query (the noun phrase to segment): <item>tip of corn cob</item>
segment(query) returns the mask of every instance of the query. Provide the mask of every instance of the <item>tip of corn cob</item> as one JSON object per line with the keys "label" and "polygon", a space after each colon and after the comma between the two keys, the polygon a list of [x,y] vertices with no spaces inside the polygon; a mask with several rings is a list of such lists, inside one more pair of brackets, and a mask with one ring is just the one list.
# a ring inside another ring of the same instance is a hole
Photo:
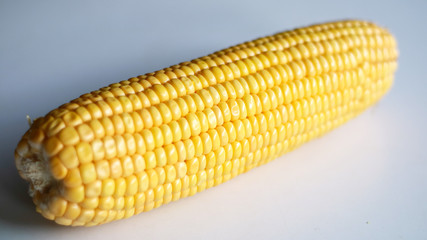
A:
{"label": "tip of corn cob", "polygon": [[[29,190],[30,197],[34,197],[36,192],[43,193],[48,192],[50,187],[55,183],[54,179],[50,171],[48,157],[43,155],[42,151],[31,151],[31,145],[36,148],[38,144],[35,142],[23,140],[27,138],[24,137],[18,145],[15,152],[15,162],[17,169],[19,173],[22,178],[29,182],[30,185]],[[31,129],[31,123],[30,125],[30,129],[25,136],[32,135],[34,135]]]}
{"label": "tip of corn cob", "polygon": [[39,192],[43,193],[47,192],[51,185],[53,184],[54,180],[48,169],[47,162],[38,156],[34,155],[17,161],[21,163],[17,165],[18,170],[21,176],[25,178],[30,184],[30,189],[29,193],[32,198],[35,192]]}

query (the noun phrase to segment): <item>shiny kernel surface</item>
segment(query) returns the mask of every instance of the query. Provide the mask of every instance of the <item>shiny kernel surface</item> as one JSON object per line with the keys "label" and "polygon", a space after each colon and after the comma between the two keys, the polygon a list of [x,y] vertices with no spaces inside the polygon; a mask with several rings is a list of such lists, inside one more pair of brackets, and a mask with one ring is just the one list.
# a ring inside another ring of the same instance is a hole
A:
{"label": "shiny kernel surface", "polygon": [[[227,181],[298,147],[303,143],[320,136],[354,117],[379,100],[392,85],[394,72],[397,66],[397,48],[395,40],[387,30],[368,22],[358,21],[344,21],[316,25],[285,32],[243,43],[188,62],[184,62],[158,71],[119,82],[83,95],[37,119],[20,141],[15,152],[17,168],[22,177],[30,182],[32,196],[39,212],[45,217],[62,225],[81,226],[93,226],[128,217],[192,195]],[[39,177],[24,170],[36,166],[41,161],[45,162],[39,173],[48,175],[48,180],[42,182]]]}

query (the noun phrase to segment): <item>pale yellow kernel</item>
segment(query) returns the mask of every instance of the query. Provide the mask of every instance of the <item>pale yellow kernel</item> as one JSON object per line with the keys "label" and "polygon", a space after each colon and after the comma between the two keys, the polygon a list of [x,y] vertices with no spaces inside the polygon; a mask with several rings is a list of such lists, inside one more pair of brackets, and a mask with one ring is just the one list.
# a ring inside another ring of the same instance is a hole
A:
{"label": "pale yellow kernel", "polygon": [[168,183],[164,185],[163,184],[164,190],[163,205],[168,203],[172,201],[173,197],[172,190],[172,184],[170,183]]}
{"label": "pale yellow kernel", "polygon": [[[133,125],[134,129],[133,127],[134,132],[140,132],[144,127],[144,123],[140,115],[136,112],[131,112],[130,115],[132,119]],[[128,132],[133,129],[129,128],[126,128],[131,130],[127,130]],[[130,121],[129,119],[128,121]]]}
{"label": "pale yellow kernel", "polygon": [[159,179],[158,175],[156,171],[152,169],[150,169],[146,170],[146,171],[149,181],[149,188],[151,188],[151,189],[155,187],[159,184]]}
{"label": "pale yellow kernel", "polygon": [[[241,132],[239,129],[239,138],[238,136],[239,141],[243,139],[243,138],[247,138],[251,136],[253,132],[252,131],[252,127],[251,123],[249,119],[244,119],[238,123],[238,125],[242,124],[242,128]],[[235,124],[235,128],[237,129],[237,127]]]}
{"label": "pale yellow kernel", "polygon": [[136,153],[142,155],[146,152],[146,146],[143,138],[140,134],[136,133],[137,134],[133,134],[134,140],[135,138]]}
{"label": "pale yellow kernel", "polygon": [[[216,150],[220,147],[221,141],[218,133],[216,129],[210,129],[208,132],[211,143],[211,148],[210,150]],[[208,148],[209,144],[210,143],[205,144],[207,145],[205,149],[204,148],[205,152],[206,152],[205,154],[209,153],[207,152],[206,151],[210,149]],[[205,140],[208,141],[210,140]]]}
{"label": "pale yellow kernel", "polygon": [[90,126],[86,124],[82,124],[77,127],[77,130],[81,140],[88,142],[92,141],[94,138],[94,133],[90,127]]}
{"label": "pale yellow kernel", "polygon": [[93,159],[93,154],[92,149],[90,144],[86,142],[81,142],[76,145],[76,149],[77,155],[81,164],[91,162]]}
{"label": "pale yellow kernel", "polygon": [[[153,106],[149,108],[150,113],[153,119],[153,123],[155,127],[159,126],[163,123],[164,119],[163,119],[161,114],[157,108]],[[149,128],[152,129],[154,128]]]}
{"label": "pale yellow kernel", "polygon": [[102,182],[101,180],[97,180],[95,181],[85,185],[85,196],[88,197],[92,198],[93,197],[97,197],[101,195],[102,189]]}
{"label": "pale yellow kernel", "polygon": [[43,211],[39,210],[37,211],[39,212],[43,215],[42,216],[46,218],[46,219],[53,220],[55,219],[55,215],[46,210]]}
{"label": "pale yellow kernel", "polygon": [[162,135],[164,143],[162,144],[167,145],[173,142],[173,134],[169,126],[165,124],[161,126],[160,127],[160,128]]}
{"label": "pale yellow kernel", "polygon": [[241,157],[246,157],[250,152],[250,143],[248,139],[245,139],[240,142],[242,147],[242,150]]}
{"label": "pale yellow kernel", "polygon": [[199,135],[202,129],[201,127],[201,123],[199,119],[195,113],[189,113],[186,117],[188,123],[190,127],[191,133],[192,136],[196,136]]}
{"label": "pale yellow kernel", "polygon": [[222,177],[223,173],[223,165],[219,165],[215,167],[214,170],[214,178],[216,179],[220,177]]}
{"label": "pale yellow kernel", "polygon": [[141,192],[136,194],[135,194],[134,198],[134,202],[135,208],[143,207],[143,206],[145,203],[145,194]]}
{"label": "pale yellow kernel", "polygon": [[[189,112],[192,113],[196,112],[198,107],[198,106],[195,101],[193,97],[190,95],[185,95],[182,97],[187,107]],[[202,104],[202,102],[200,98],[200,102],[197,103]],[[185,115],[187,114],[182,114]]]}
{"label": "pale yellow kernel", "polygon": [[134,173],[134,167],[132,159],[130,156],[125,156],[121,158],[120,157],[120,161],[122,166],[122,171],[123,171],[122,175],[125,177],[130,175]]}
{"label": "pale yellow kernel", "polygon": [[238,141],[231,143],[231,145],[233,150],[233,154],[232,159],[235,159],[241,157],[242,153],[242,146],[240,142]]}
{"label": "pale yellow kernel", "polygon": [[121,204],[122,202],[121,208],[114,207],[116,208],[114,209],[118,212],[117,213],[115,217],[115,220],[123,219],[125,216],[125,212],[126,214],[125,210],[122,209],[124,205],[124,199],[119,199],[122,200]]}
{"label": "pale yellow kernel", "polygon": [[[223,146],[229,142],[229,136],[228,131],[224,126],[220,126],[216,128],[216,132],[218,133],[220,142],[220,146]],[[228,127],[230,127],[229,125]]]}
{"label": "pale yellow kernel", "polygon": [[165,103],[171,114],[172,120],[178,120],[182,115],[180,106],[179,106],[175,100],[170,100]]}
{"label": "pale yellow kernel", "polygon": [[60,132],[60,131],[66,127],[66,126],[63,120],[59,118],[58,118],[54,120],[47,125],[46,130],[47,136],[50,137],[55,135]]}
{"label": "pale yellow kernel", "polygon": [[66,210],[67,206],[67,201],[61,197],[57,196],[54,196],[50,198],[48,204],[48,208],[50,212],[51,213],[57,217],[59,217],[63,216]]}
{"label": "pale yellow kernel", "polygon": [[75,203],[68,203],[65,211],[63,215],[63,217],[68,219],[73,220],[77,218],[80,215],[81,209],[79,205]]}
{"label": "pale yellow kernel", "polygon": [[118,137],[120,136],[117,136],[116,141],[117,148],[121,148],[123,149],[121,153],[117,154],[120,155],[118,156],[127,154],[128,155],[133,155],[136,151],[136,143],[134,137],[130,134],[127,133],[125,134],[119,138]]}
{"label": "pale yellow kernel", "polygon": [[121,162],[118,158],[114,158],[110,160],[109,159],[109,164],[110,170],[109,170],[111,178],[117,178],[123,175],[123,170]]}
{"label": "pale yellow kernel", "polygon": [[160,102],[161,102],[165,101],[169,99],[169,94],[166,88],[161,84],[155,84],[154,86],[153,84],[153,89],[155,93],[156,93],[159,98]]}
{"label": "pale yellow kernel", "polygon": [[196,185],[199,187],[198,190],[199,192],[205,189],[206,187],[207,175],[206,171],[199,171],[201,172],[197,173],[197,181]]}
{"label": "pale yellow kernel", "polygon": [[232,146],[227,144],[228,145],[224,145],[226,146],[220,148],[216,151],[215,152],[215,164],[218,165],[223,164],[227,159],[227,152],[225,148],[227,146]]}
{"label": "pale yellow kernel", "polygon": [[62,189],[62,193],[61,195],[67,200],[71,202],[78,203],[84,200],[85,194],[84,190],[84,186],[79,186],[75,187],[66,187]]}
{"label": "pale yellow kernel", "polygon": [[93,219],[92,218],[92,222],[95,226],[96,225],[103,223],[108,216],[108,211],[104,210],[96,209],[95,211],[95,215]]}
{"label": "pale yellow kernel", "polygon": [[115,134],[120,135],[124,133],[125,131],[125,127],[123,119],[118,115],[113,115],[111,119],[112,123],[114,127],[114,130]]}
{"label": "pale yellow kernel", "polygon": [[135,127],[132,116],[128,113],[124,113],[120,115],[120,117],[122,121],[124,128],[125,132],[127,133],[131,133],[135,132]]}
{"label": "pale yellow kernel", "polygon": [[[188,121],[184,118],[183,118],[179,120],[178,120],[177,124],[175,124],[171,125],[172,131],[174,135],[174,142],[178,141],[182,139],[184,140],[189,138],[190,136],[191,138],[192,131]],[[173,123],[177,123],[175,122],[170,122]]]}
{"label": "pale yellow kernel", "polygon": [[[58,138],[54,137],[49,137],[44,144],[44,149],[45,153],[49,156],[53,156],[57,154],[64,146]],[[24,151],[21,151],[21,156],[25,156]],[[25,147],[28,147],[27,142],[25,142],[26,146],[25,144]],[[21,149],[19,147],[19,145],[17,149]],[[20,145],[21,143],[25,143],[24,142],[20,142]],[[22,147],[21,148],[22,150]]]}
{"label": "pale yellow kernel", "polygon": [[188,196],[189,192],[190,179],[188,175],[185,176],[181,179],[182,183],[181,198],[183,198],[187,196]]}
{"label": "pale yellow kernel", "polygon": [[[200,136],[201,144],[202,142],[202,147],[203,151],[202,154],[206,154],[210,152],[212,149],[212,140],[209,134],[207,133],[202,133]],[[217,145],[219,145],[218,143]]]}
{"label": "pale yellow kernel", "polygon": [[265,113],[264,114],[264,115],[266,119],[267,125],[267,129],[268,131],[272,131],[276,126],[276,120],[274,114],[273,115],[272,111],[270,111]]}
{"label": "pale yellow kernel", "polygon": [[214,104],[215,105],[218,104],[224,96],[221,96],[219,91],[214,87],[210,86],[207,88],[207,92],[202,92],[207,96],[203,96],[204,98],[204,102],[205,108],[212,108]]}
{"label": "pale yellow kernel", "polygon": [[93,209],[98,208],[99,204],[99,198],[97,197],[91,197],[93,198],[86,197],[80,204],[81,207],[85,209]]}
{"label": "pale yellow kernel", "polygon": [[[130,94],[132,95],[128,95],[128,98],[131,103],[134,110],[137,110],[142,108],[142,103],[140,99],[134,94]],[[142,89],[139,84],[135,83],[133,83],[128,87],[135,89],[134,90],[133,93],[138,92],[140,92]],[[134,88],[139,88],[137,89]]]}
{"label": "pale yellow kernel", "polygon": [[160,128],[158,127],[152,127],[154,128],[150,128],[150,130],[152,134],[154,139],[155,147],[159,148],[160,147],[164,144],[164,141],[162,132]]}
{"label": "pale yellow kernel", "polygon": [[238,132],[237,131],[234,124],[232,123],[234,122],[228,122],[223,125],[225,130],[226,130],[226,132],[228,136],[228,142],[232,142],[236,140]]}
{"label": "pale yellow kernel", "polygon": [[151,88],[154,86],[150,86],[152,87],[146,89],[145,91],[144,89],[144,92],[149,100],[152,106],[153,105],[158,104],[160,101],[159,97],[156,92]]}
{"label": "pale yellow kernel", "polygon": [[184,149],[184,150],[186,154],[186,158],[184,159],[190,159],[194,158],[195,154],[195,147],[193,141],[190,139],[188,139],[183,141]]}
{"label": "pale yellow kernel", "polygon": [[214,179],[215,169],[212,168],[207,170],[206,169],[207,181],[212,180]]}
{"label": "pale yellow kernel", "polygon": [[79,134],[77,132],[73,127],[67,127],[60,131],[58,136],[60,141],[65,145],[73,145],[79,142],[80,140]]}
{"label": "pale yellow kernel", "polygon": [[124,218],[127,218],[134,215],[135,208],[134,210],[135,201],[133,196],[128,196],[124,197],[124,208],[126,211]]}
{"label": "pale yellow kernel", "polygon": [[81,164],[79,168],[80,169],[80,173],[82,180],[83,183],[85,184],[90,183],[96,180],[97,176],[96,177],[96,172],[95,165],[92,163],[84,163],[86,164]]}
{"label": "pale yellow kernel", "polygon": [[[101,111],[103,116],[110,116],[114,113],[113,112],[112,108],[108,105],[106,101],[102,100],[101,100],[97,102],[96,101],[97,108],[98,106]],[[107,93],[109,92],[105,92],[103,93]],[[111,96],[106,96],[109,97]]]}
{"label": "pale yellow kernel", "polygon": [[155,142],[154,137],[151,131],[147,129],[144,129],[141,134],[142,137],[144,141],[145,145],[146,151],[150,151],[154,149],[155,147]]}
{"label": "pale yellow kernel", "polygon": [[141,116],[142,121],[143,119],[143,124],[145,128],[151,128],[153,125],[153,119],[149,111],[145,108],[144,108],[139,112]]}
{"label": "pale yellow kernel", "polygon": [[223,166],[223,175],[226,176],[224,175],[229,175],[231,173],[232,167],[232,161],[227,161],[229,162],[225,162],[222,166]]}
{"label": "pale yellow kernel", "polygon": [[187,174],[190,175],[197,173],[199,169],[199,160],[198,158],[194,158],[194,159],[186,161],[187,167]]}
{"label": "pale yellow kernel", "polygon": [[257,94],[260,90],[259,84],[258,83],[256,79],[251,75],[249,75],[246,79],[251,94]]}
{"label": "pale yellow kernel", "polygon": [[225,122],[227,122],[231,120],[231,114],[230,109],[228,104],[224,102],[220,102],[218,106],[213,108],[214,111],[217,116],[218,121],[218,125],[222,125]]}
{"label": "pale yellow kernel", "polygon": [[250,152],[254,152],[256,150],[257,146],[257,138],[254,136],[252,136],[248,138],[249,146]]}
{"label": "pale yellow kernel", "polygon": [[126,182],[125,178],[119,178],[115,179],[115,190],[113,195],[116,199],[123,196],[125,194],[126,190]]}
{"label": "pale yellow kernel", "polygon": [[68,170],[67,174],[63,180],[63,182],[64,186],[71,187],[77,187],[81,185],[82,184],[82,180],[79,169],[78,168],[74,168],[69,170]]}
{"label": "pale yellow kernel", "polygon": [[181,178],[185,176],[187,172],[187,166],[185,162],[179,162],[174,165],[176,169],[176,172],[177,178]]}
{"label": "pale yellow kernel", "polygon": [[182,183],[181,179],[175,179],[177,180],[173,181],[171,185],[172,185],[172,193],[175,193],[173,194],[177,193],[179,194],[181,192],[182,188]]}
{"label": "pale yellow kernel", "polygon": [[[164,189],[163,185],[161,185],[157,186],[154,190],[154,201],[157,202],[162,201],[164,196]],[[156,207],[158,207],[157,205]]]}
{"label": "pale yellow kernel", "polygon": [[154,169],[157,173],[157,174],[159,181],[159,185],[161,185],[165,183],[166,179],[166,174],[165,169],[161,167],[158,167]]}
{"label": "pale yellow kernel", "polygon": [[243,125],[242,121],[238,120],[234,121],[232,123],[236,132],[236,140],[238,141],[242,140],[245,136],[246,134],[245,130],[245,126]]}
{"label": "pale yellow kernel", "polygon": [[195,154],[193,154],[197,157],[201,155],[202,153],[203,155],[203,144],[201,139],[200,136],[194,136],[196,137],[192,137],[191,140],[193,142]]}
{"label": "pale yellow kernel", "polygon": [[211,95],[213,99],[214,104],[218,104],[221,101],[225,101],[227,100],[229,96],[228,95],[227,90],[222,84],[218,84],[208,88],[208,90]]}
{"label": "pale yellow kernel", "polygon": [[145,168],[145,162],[144,158],[140,155],[132,155],[131,159],[133,167],[133,171],[136,173],[143,171]]}
{"label": "pale yellow kernel", "polygon": [[94,210],[92,209],[88,209],[82,208],[80,213],[79,217],[77,217],[74,223],[78,222],[82,222],[84,224],[88,224],[93,218],[95,214]]}
{"label": "pale yellow kernel", "polygon": [[222,125],[224,121],[224,119],[220,108],[216,106],[215,105],[212,109],[213,113],[214,112],[216,119],[216,125],[219,126],[217,125]]}
{"label": "pale yellow kernel", "polygon": [[73,112],[68,112],[62,116],[62,118],[64,122],[67,126],[71,126],[72,127],[81,124],[83,122],[81,118],[77,113]]}
{"label": "pale yellow kernel", "polygon": [[[151,170],[147,170],[136,175],[137,183],[137,190],[138,192],[142,192],[146,191],[151,184],[153,184],[157,185],[157,183],[152,181],[156,181],[156,176],[151,176],[156,173]],[[148,175],[148,173],[150,174],[152,175]],[[153,180],[150,179],[153,178]]]}
{"label": "pale yellow kernel", "polygon": [[60,180],[66,177],[67,173],[68,173],[68,169],[66,168],[58,157],[53,157],[55,158],[51,158],[49,164],[52,175],[55,179]]}
{"label": "pale yellow kernel", "polygon": [[138,180],[136,176],[135,175],[131,175],[126,178],[126,190],[125,195],[127,196],[131,196],[135,195],[138,190]]}
{"label": "pale yellow kernel", "polygon": [[259,130],[260,128],[258,120],[256,116],[251,116],[253,117],[249,117],[248,120],[250,121],[253,135],[255,135],[259,133]]}
{"label": "pale yellow kernel", "polygon": [[206,132],[209,128],[209,124],[207,116],[202,112],[196,112],[196,115],[199,120],[201,127],[201,132]]}
{"label": "pale yellow kernel", "polygon": [[94,103],[88,103],[90,104],[86,105],[86,110],[90,113],[92,118],[95,119],[102,117],[103,113],[98,105]]}
{"label": "pale yellow kernel", "polygon": [[168,165],[164,167],[165,175],[165,182],[168,183],[173,182],[176,178],[177,174],[176,169],[174,166]]}
{"label": "pale yellow kernel", "polygon": [[106,159],[110,159],[116,156],[117,156],[117,149],[116,144],[114,138],[110,136],[106,136],[105,138],[104,136],[103,142],[105,153],[105,157]]}
{"label": "pale yellow kernel", "polygon": [[216,163],[216,157],[214,152],[209,152],[211,153],[206,154],[206,156],[204,155],[200,157],[199,158],[199,170],[205,169],[208,168],[212,168]]}
{"label": "pale yellow kernel", "polygon": [[174,143],[174,146],[176,150],[178,157],[178,161],[184,161],[186,159],[187,155],[185,146],[183,142],[181,141],[177,141],[179,142]]}
{"label": "pale yellow kernel", "polygon": [[257,115],[257,120],[259,124],[259,133],[265,133],[268,129],[268,119],[267,119],[265,114],[261,114]]}

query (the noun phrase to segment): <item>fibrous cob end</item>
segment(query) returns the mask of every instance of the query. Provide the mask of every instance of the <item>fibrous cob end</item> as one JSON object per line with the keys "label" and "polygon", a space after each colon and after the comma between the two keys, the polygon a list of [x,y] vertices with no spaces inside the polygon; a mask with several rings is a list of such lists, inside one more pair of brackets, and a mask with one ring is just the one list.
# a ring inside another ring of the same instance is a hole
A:
{"label": "fibrous cob end", "polygon": [[35,196],[37,192],[41,193],[45,193],[49,192],[50,188],[55,184],[55,180],[52,175],[49,166],[47,158],[42,154],[41,147],[41,142],[44,138],[39,132],[30,126],[30,129],[24,136],[18,145],[15,151],[15,163],[19,173],[21,177],[29,183],[29,193],[31,197]]}

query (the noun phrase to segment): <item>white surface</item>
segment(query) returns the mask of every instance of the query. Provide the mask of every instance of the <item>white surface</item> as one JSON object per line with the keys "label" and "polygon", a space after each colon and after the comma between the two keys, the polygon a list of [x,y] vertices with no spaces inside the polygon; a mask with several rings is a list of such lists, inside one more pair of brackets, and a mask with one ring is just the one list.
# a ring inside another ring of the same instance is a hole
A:
{"label": "white surface", "polygon": [[[427,159],[425,138],[427,133],[426,46],[427,33],[425,12],[427,1],[315,1],[302,3],[279,1],[252,2],[248,1],[155,1],[158,3],[140,1],[0,1],[0,127],[0,239],[119,239],[233,239],[427,239]],[[147,213],[124,220],[93,228],[72,228],[59,226],[44,219],[36,212],[26,192],[27,186],[17,175],[13,161],[13,150],[20,137],[28,127],[25,116],[37,117],[85,92],[131,77],[204,55],[247,40],[304,25],[343,18],[355,18],[372,20],[390,29],[397,37],[400,50],[399,67],[393,89],[380,103],[359,117],[322,138],[311,142],[293,152],[222,185]]]}

